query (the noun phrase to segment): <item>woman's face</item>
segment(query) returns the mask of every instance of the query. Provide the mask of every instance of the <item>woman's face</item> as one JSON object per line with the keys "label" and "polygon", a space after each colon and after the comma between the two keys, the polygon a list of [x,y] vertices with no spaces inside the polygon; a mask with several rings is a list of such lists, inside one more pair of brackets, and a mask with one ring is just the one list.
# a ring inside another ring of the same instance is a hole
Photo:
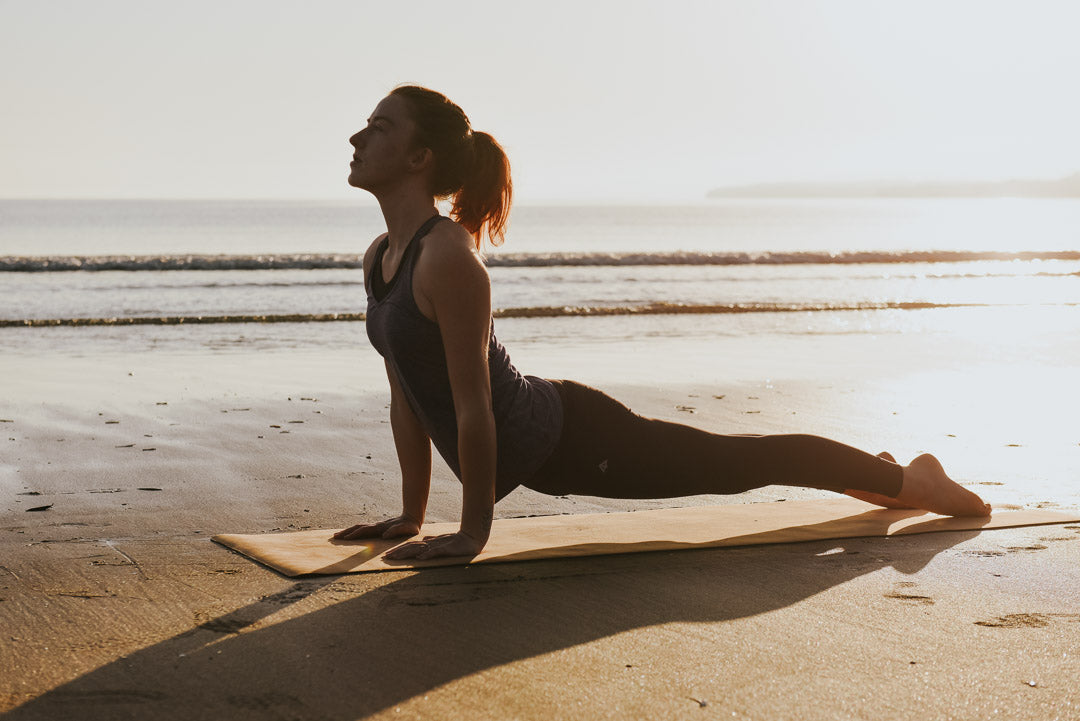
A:
{"label": "woman's face", "polygon": [[369,119],[366,127],[351,137],[349,141],[354,148],[348,181],[350,185],[374,192],[382,188],[392,185],[410,171],[412,157],[420,150],[414,141],[416,127],[408,112],[407,101],[400,97],[391,95],[380,102]]}

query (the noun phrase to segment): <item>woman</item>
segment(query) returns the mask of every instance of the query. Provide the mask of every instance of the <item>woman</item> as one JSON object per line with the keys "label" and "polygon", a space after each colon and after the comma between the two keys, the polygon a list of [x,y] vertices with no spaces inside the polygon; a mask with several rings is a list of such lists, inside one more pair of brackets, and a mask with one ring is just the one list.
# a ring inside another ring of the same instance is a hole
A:
{"label": "woman", "polygon": [[[489,278],[479,252],[485,235],[496,245],[502,241],[511,198],[509,163],[500,146],[486,133],[472,131],[464,112],[440,93],[414,86],[401,86],[380,102],[365,128],[349,139],[355,149],[348,182],[375,195],[389,231],[375,240],[364,255],[364,272],[368,298],[367,333],[385,361],[391,393],[391,424],[402,476],[403,513],[387,521],[344,528],[334,539],[417,536],[424,520],[430,480],[432,443],[464,485],[460,531],[405,544],[386,554],[393,559],[476,555],[488,541],[495,502],[519,485],[558,495],[571,493],[620,498],[666,498],[708,493],[735,493],[774,483],[831,489],[887,507],[918,508],[948,515],[988,515],[991,508],[976,495],[950,480],[934,456],[924,455],[901,467],[887,453],[877,457],[827,439],[807,435],[726,436],[639,416],[601,392],[570,381],[551,381],[519,375],[493,334]],[[437,198],[452,198],[450,218],[440,216],[434,204]]]}

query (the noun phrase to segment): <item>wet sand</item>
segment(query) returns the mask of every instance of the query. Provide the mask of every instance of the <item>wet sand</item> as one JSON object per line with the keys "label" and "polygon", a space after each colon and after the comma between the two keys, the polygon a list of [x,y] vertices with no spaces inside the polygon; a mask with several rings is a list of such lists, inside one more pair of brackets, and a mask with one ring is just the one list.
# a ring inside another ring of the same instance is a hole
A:
{"label": "wet sand", "polygon": [[[355,353],[247,353],[3,358],[0,369],[11,380],[0,414],[2,521],[0,529],[0,708],[7,718],[553,718],[1070,718],[1080,713],[1080,524],[1002,530],[595,558],[290,580],[208,541],[214,533],[340,527],[397,509],[396,468],[378,362],[359,350]],[[688,376],[681,383],[604,382],[605,368],[593,360],[573,376],[605,388],[641,412],[728,432],[813,432],[906,458],[926,450],[937,452],[956,478],[999,507],[1079,507],[1078,444],[1044,414],[991,420],[978,406],[980,383],[942,363],[916,372],[858,370],[858,364],[754,381],[751,358],[720,381]],[[741,495],[632,503],[516,492],[497,506],[497,517],[819,497],[825,492],[772,487]],[[443,522],[457,518],[459,487],[437,462],[428,519]],[[932,405],[916,389],[933,375],[959,394],[948,404]],[[531,358],[553,376],[573,371],[536,351]],[[998,363],[979,372],[1005,376],[1009,367]]]}

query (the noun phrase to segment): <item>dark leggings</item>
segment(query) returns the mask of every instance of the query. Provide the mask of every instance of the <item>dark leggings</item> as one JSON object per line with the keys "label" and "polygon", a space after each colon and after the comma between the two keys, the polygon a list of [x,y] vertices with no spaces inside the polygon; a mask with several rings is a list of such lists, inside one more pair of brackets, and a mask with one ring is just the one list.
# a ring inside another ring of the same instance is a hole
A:
{"label": "dark leggings", "polygon": [[812,487],[837,491],[856,489],[896,497],[902,485],[902,467],[842,443],[811,435],[722,435],[671,422],[642,417],[600,391],[577,382],[553,381],[562,399],[564,411],[563,429],[557,448],[526,487],[551,495],[571,494],[630,499],[671,498],[702,494],[733,494],[772,484]]}

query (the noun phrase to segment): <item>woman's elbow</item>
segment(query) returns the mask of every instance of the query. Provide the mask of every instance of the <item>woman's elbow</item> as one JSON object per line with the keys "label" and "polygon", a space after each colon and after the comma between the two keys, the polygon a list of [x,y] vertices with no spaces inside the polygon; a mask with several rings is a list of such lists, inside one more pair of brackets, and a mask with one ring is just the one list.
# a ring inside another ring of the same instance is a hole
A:
{"label": "woman's elbow", "polygon": [[473,403],[456,409],[456,418],[459,432],[494,432],[495,424],[493,409],[490,403]]}

